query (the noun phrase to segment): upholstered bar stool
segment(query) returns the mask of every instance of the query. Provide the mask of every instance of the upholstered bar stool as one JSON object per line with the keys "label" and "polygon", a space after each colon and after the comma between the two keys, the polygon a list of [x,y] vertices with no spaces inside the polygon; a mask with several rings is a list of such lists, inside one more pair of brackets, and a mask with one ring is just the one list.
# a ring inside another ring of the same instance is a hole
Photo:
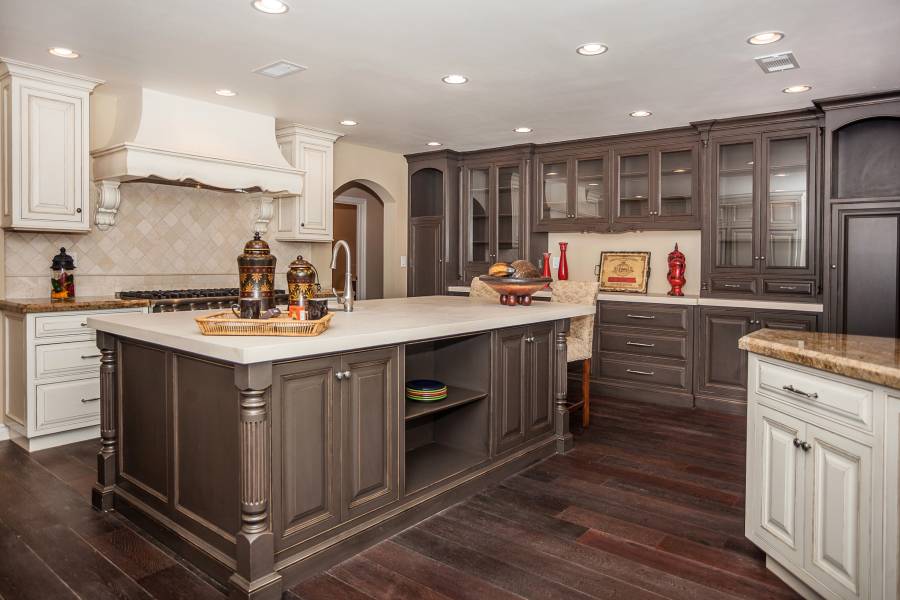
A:
{"label": "upholstered bar stool", "polygon": [[[593,342],[595,311],[589,316],[572,318],[567,339],[567,363],[580,361],[582,365],[582,401],[574,405],[570,404],[570,408],[575,409],[580,404],[582,408],[582,425],[588,428],[590,420],[590,374]],[[561,280],[552,282],[552,293],[551,302],[557,302],[596,306],[599,284],[595,282],[588,282]]]}

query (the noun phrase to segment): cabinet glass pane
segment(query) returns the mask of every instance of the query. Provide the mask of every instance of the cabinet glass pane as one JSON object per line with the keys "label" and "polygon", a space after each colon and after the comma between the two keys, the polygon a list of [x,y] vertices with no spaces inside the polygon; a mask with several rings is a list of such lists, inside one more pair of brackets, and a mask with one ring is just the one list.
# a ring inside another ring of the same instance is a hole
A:
{"label": "cabinet glass pane", "polygon": [[521,258],[520,243],[521,196],[522,190],[519,167],[500,167],[498,171],[498,237],[498,261],[511,262]]}
{"label": "cabinet glass pane", "polygon": [[619,160],[619,182],[618,217],[645,217],[649,215],[649,154],[629,156],[622,156]]}
{"label": "cabinet glass pane", "polygon": [[659,215],[664,216],[688,216],[694,214],[693,176],[692,172],[693,162],[692,152],[688,150],[681,151],[661,152],[660,157],[660,202]]}
{"label": "cabinet glass pane", "polygon": [[753,250],[753,232],[754,212],[753,205],[754,183],[754,150],[752,141],[745,143],[721,145],[719,149],[718,190],[716,201],[717,219],[717,266],[728,267],[754,267]]}
{"label": "cabinet glass pane", "polygon": [[767,267],[805,268],[807,264],[808,184],[808,137],[769,140],[768,157],[767,233],[765,263]]}
{"label": "cabinet glass pane", "polygon": [[489,169],[473,169],[469,171],[468,226],[468,249],[467,258],[469,262],[489,262],[490,243],[489,228]]}
{"label": "cabinet glass pane", "polygon": [[601,159],[591,159],[589,160],[578,160],[576,169],[577,177],[576,207],[576,216],[589,218],[608,217],[605,193],[605,161]]}
{"label": "cabinet glass pane", "polygon": [[563,162],[554,164],[544,164],[542,174],[543,184],[543,205],[542,210],[544,219],[564,219],[568,217],[568,181],[567,164]]}

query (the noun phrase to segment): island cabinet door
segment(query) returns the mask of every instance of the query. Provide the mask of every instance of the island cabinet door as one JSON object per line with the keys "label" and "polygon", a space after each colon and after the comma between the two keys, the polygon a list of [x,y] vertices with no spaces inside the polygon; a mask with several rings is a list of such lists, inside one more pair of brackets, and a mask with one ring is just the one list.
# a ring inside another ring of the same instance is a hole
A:
{"label": "island cabinet door", "polygon": [[273,461],[273,525],[276,535],[276,549],[283,549],[337,526],[341,520],[340,433],[340,381],[336,376],[341,370],[340,356],[278,364],[273,367],[272,403],[273,407],[272,431]]}
{"label": "island cabinet door", "polygon": [[347,354],[342,357],[342,456],[343,486],[342,495],[344,518],[349,519],[369,512],[397,500],[399,496],[399,400],[398,348],[388,348]]}
{"label": "island cabinet door", "polygon": [[555,352],[554,351],[554,335],[555,329],[552,322],[531,326],[527,340],[529,380],[528,401],[528,426],[527,437],[531,439],[552,430],[553,418],[554,388],[553,381]]}
{"label": "island cabinet door", "polygon": [[527,366],[527,339],[529,335],[528,329],[524,327],[515,327],[501,330],[495,334],[494,399],[494,446],[498,454],[521,444],[526,440],[527,422],[526,414],[528,405],[527,391],[529,386]]}

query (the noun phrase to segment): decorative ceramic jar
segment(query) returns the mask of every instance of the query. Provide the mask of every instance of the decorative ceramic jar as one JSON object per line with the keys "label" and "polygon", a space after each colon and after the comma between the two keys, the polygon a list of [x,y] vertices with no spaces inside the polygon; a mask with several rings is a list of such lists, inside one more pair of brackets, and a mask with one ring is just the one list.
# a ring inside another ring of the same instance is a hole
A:
{"label": "decorative ceramic jar", "polygon": [[299,254],[296,259],[290,263],[287,273],[289,300],[290,305],[297,305],[301,304],[301,298],[306,299],[310,299],[315,297],[320,288],[317,271],[313,264],[306,260]]}
{"label": "decorative ceramic jar", "polygon": [[685,274],[686,268],[686,256],[679,250],[677,242],[673,251],[667,256],[668,269],[667,280],[672,288],[667,295],[676,296],[684,296],[682,289],[686,282]]}
{"label": "decorative ceramic jar", "polygon": [[67,254],[64,246],[58,255],[54,256],[52,260],[51,271],[51,299],[70,299],[75,297],[75,289],[74,270],[75,268],[73,256]]}
{"label": "decorative ceramic jar", "polygon": [[251,240],[244,246],[244,252],[238,258],[240,298],[252,298],[260,300],[260,311],[263,312],[275,306],[274,289],[276,257],[271,254],[268,244],[261,237],[258,231]]}

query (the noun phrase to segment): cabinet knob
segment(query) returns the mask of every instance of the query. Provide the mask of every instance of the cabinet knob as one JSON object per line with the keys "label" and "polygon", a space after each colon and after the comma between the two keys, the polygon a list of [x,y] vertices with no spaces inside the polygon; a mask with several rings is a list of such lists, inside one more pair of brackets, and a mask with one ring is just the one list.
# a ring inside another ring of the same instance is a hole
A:
{"label": "cabinet knob", "polygon": [[342,380],[343,378],[343,372],[339,371],[335,372],[335,378],[339,380]]}
{"label": "cabinet knob", "polygon": [[808,442],[802,441],[800,445],[801,448],[804,452],[808,452],[811,448],[812,447]]}
{"label": "cabinet knob", "polygon": [[766,259],[766,257],[765,256],[761,256],[760,259],[760,260],[765,261]]}
{"label": "cabinet knob", "polygon": [[836,264],[832,264],[831,267],[831,269],[837,269],[837,265]]}
{"label": "cabinet knob", "polygon": [[81,208],[77,208],[76,207],[75,212],[80,214],[81,212],[82,214],[82,210]]}
{"label": "cabinet knob", "polygon": [[305,222],[301,222],[300,225],[301,228],[305,227]]}
{"label": "cabinet knob", "polygon": [[348,379],[351,378],[352,374],[351,371],[347,370],[346,369],[343,373],[343,377],[344,379]]}
{"label": "cabinet knob", "polygon": [[760,257],[758,256],[754,256],[754,260],[760,260]]}
{"label": "cabinet knob", "polygon": [[801,440],[795,437],[793,440],[793,444],[796,448],[800,448],[801,446]]}

